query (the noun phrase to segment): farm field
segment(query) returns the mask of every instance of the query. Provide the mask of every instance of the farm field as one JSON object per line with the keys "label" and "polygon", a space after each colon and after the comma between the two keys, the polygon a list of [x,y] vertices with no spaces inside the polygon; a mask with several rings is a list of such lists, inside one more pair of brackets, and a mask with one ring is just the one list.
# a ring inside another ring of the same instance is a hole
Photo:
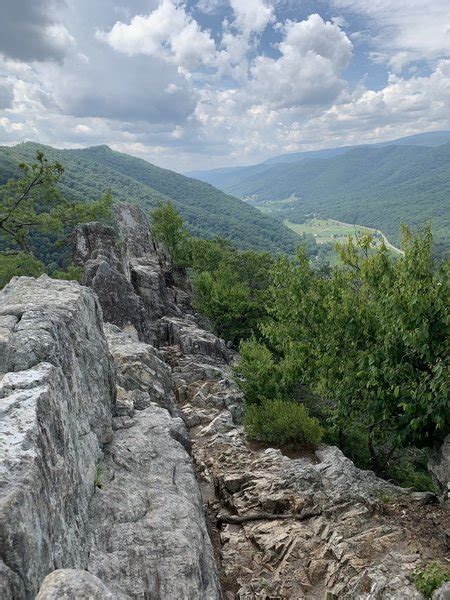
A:
{"label": "farm field", "polygon": [[310,234],[314,236],[318,244],[327,244],[339,242],[344,242],[349,236],[353,236],[371,233],[375,236],[375,241],[380,243],[383,238],[388,247],[395,252],[400,253],[402,252],[389,242],[382,232],[371,228],[359,225],[344,223],[331,219],[312,218],[302,224],[294,223],[287,219],[283,222],[287,227],[299,234]]}

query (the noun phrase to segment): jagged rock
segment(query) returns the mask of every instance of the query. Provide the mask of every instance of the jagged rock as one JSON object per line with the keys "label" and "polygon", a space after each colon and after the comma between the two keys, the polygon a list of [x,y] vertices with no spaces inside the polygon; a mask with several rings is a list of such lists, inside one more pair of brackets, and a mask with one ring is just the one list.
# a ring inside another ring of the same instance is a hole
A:
{"label": "jagged rock", "polygon": [[102,330],[102,315],[97,300],[91,291],[74,283],[58,281],[43,276],[36,280],[24,277],[13,280],[1,293],[0,313],[6,320],[8,331],[4,361],[7,373],[1,382],[2,416],[1,516],[2,557],[8,568],[5,598],[33,598],[44,576],[56,567],[85,565],[89,502],[93,493],[96,464],[102,445],[112,439],[112,411],[115,394],[115,371]]}
{"label": "jagged rock", "polygon": [[86,262],[83,280],[83,285],[90,287],[96,292],[102,307],[105,321],[121,327],[133,326],[139,338],[144,341],[150,341],[150,332],[147,320],[147,313],[143,301],[135,292],[133,286],[126,278],[124,274],[113,267],[105,260],[98,258]]}
{"label": "jagged rock", "polygon": [[445,439],[440,449],[431,454],[429,462],[429,468],[435,481],[444,494],[450,499],[450,433]]}
{"label": "jagged rock", "polygon": [[59,569],[47,575],[43,582],[38,594],[35,600],[75,600],[79,599],[100,600],[119,600],[120,597],[112,594],[102,582],[94,575],[86,571],[71,569]]}
{"label": "jagged rock", "polygon": [[171,371],[159,351],[150,345],[135,340],[115,326],[107,324],[105,330],[110,350],[114,358],[118,373],[118,384],[127,391],[140,391],[142,394],[134,394],[133,399],[135,408],[142,410],[153,402],[167,409],[174,415],[176,411],[172,386]]}
{"label": "jagged rock", "polygon": [[[128,263],[128,267],[130,275],[130,279],[136,292],[142,300],[146,310],[147,318],[151,321],[155,321],[162,316],[168,314],[176,314],[181,315],[181,309],[175,304],[176,298],[173,290],[167,286],[166,280],[159,264],[159,259],[157,255],[148,255],[137,259],[130,259]],[[184,293],[180,290],[180,296]],[[185,302],[184,295],[183,302]]]}
{"label": "jagged rock", "polygon": [[434,592],[432,596],[432,600],[450,600],[450,582],[445,582],[439,589]]}
{"label": "jagged rock", "polygon": [[148,255],[152,255],[161,257],[161,266],[163,263],[163,256],[151,234],[148,220],[145,214],[137,205],[128,203],[119,203],[115,208],[115,214],[119,232],[119,237],[121,241],[123,259],[125,267],[130,260]]}
{"label": "jagged rock", "polygon": [[[378,478],[372,472],[359,470],[339,449],[323,445],[315,452],[306,448],[297,459],[290,458],[277,449],[258,449],[249,444],[239,423],[242,415],[242,396],[230,376],[229,358],[224,358],[219,341],[186,320],[163,318],[159,324],[159,336],[166,359],[172,366],[177,400],[183,417],[190,429],[192,451],[212,520],[224,510],[238,518],[256,514],[273,515],[272,519],[253,519],[240,525],[232,524],[213,525],[214,537],[220,539],[221,573],[226,597],[252,600],[258,598],[363,599],[368,600],[421,598],[410,579],[412,572],[430,559],[445,552],[445,540],[433,524],[440,521],[443,531],[449,524],[448,513],[437,505],[424,505],[423,494],[419,497]],[[428,511],[430,520],[423,518],[419,529],[418,516],[420,511]],[[276,518],[296,514],[298,518]]]}
{"label": "jagged rock", "polygon": [[73,236],[73,259],[75,264],[82,266],[90,259],[96,259],[101,256],[113,267],[120,270],[120,254],[116,245],[116,235],[113,228],[97,222],[93,222],[80,225],[75,229]]}
{"label": "jagged rock", "polygon": [[231,360],[231,353],[226,347],[224,341],[207,331],[200,329],[194,321],[189,319],[182,319],[174,317],[163,317],[158,323],[158,339],[160,343],[171,346],[177,345],[183,355],[201,355],[207,362],[217,360],[227,363]]}

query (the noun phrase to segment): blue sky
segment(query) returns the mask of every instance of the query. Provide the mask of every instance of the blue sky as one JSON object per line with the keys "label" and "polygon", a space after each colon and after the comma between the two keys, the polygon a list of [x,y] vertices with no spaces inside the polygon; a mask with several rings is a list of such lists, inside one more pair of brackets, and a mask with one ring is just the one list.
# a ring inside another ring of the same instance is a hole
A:
{"label": "blue sky", "polygon": [[450,129],[450,2],[444,0],[147,0],[6,0],[0,25],[0,144],[11,144],[31,139],[63,148],[101,144],[148,159],[158,165],[180,171],[257,162],[280,153],[384,140],[429,130]]}

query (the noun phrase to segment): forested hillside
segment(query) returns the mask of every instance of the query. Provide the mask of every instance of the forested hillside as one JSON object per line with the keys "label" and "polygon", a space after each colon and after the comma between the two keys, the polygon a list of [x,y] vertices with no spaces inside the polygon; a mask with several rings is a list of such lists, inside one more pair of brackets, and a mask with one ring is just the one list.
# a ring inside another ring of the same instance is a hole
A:
{"label": "forested hillside", "polygon": [[160,200],[164,201],[171,199],[183,216],[191,233],[197,236],[211,238],[218,236],[228,237],[237,247],[280,252],[293,252],[300,238],[280,223],[238,199],[221,192],[210,185],[155,166],[143,160],[113,151],[106,146],[101,146],[77,150],[60,150],[32,143],[26,143],[11,147],[0,147],[0,185],[4,184],[9,178],[19,174],[18,163],[23,162],[33,162],[37,149],[42,149],[49,160],[59,160],[65,169],[59,184],[62,193],[68,200],[96,200],[109,188],[114,199],[135,202],[145,209],[151,208]]}
{"label": "forested hillside", "polygon": [[[299,222],[312,212],[322,217],[370,226],[382,230],[392,243],[398,244],[400,223],[416,226],[430,220],[438,250],[440,254],[450,247],[450,142],[433,147],[400,145],[355,148],[341,155],[328,158],[305,159],[299,162],[268,165],[263,170],[261,165],[222,176],[222,189],[237,196],[249,199],[255,206],[261,201],[279,201],[295,195],[297,202],[280,207],[289,219]],[[216,171],[211,176],[220,185]]]}

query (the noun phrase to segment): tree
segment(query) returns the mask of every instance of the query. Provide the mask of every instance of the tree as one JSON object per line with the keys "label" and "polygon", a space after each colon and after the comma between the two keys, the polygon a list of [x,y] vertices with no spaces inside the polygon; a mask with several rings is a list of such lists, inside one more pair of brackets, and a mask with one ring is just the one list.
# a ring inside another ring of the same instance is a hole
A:
{"label": "tree", "polygon": [[338,247],[343,265],[325,273],[313,270],[305,253],[300,253],[296,260],[280,259],[275,268],[267,306],[269,317],[261,326],[265,350],[256,348],[254,340],[243,344],[240,371],[246,378],[244,388],[251,397],[265,399],[275,392],[285,400],[293,400],[299,385],[306,385],[312,393],[329,401],[328,427],[340,431],[342,441],[352,427],[364,433],[373,468],[383,474],[396,449],[410,446],[427,447],[440,444],[450,427],[448,330],[449,324],[449,261],[437,266],[433,263],[431,230],[427,227],[414,236],[407,228],[403,230],[404,256],[395,259],[383,245],[373,252],[369,235]]}
{"label": "tree", "polygon": [[58,219],[54,218],[53,213],[60,200],[55,184],[63,173],[63,167],[59,162],[49,163],[42,152],[38,151],[36,157],[36,162],[31,165],[23,163],[19,165],[22,172],[22,177],[18,179],[11,179],[1,188],[0,205],[0,230],[3,236],[18,245],[22,252],[32,254],[28,241],[28,233],[31,228],[44,230],[57,227]]}
{"label": "tree", "polygon": [[157,205],[151,212],[151,228],[155,237],[162,245],[168,255],[171,267],[181,260],[182,249],[187,237],[187,232],[184,226],[183,219],[171,201],[167,201],[166,203],[160,202]]}
{"label": "tree", "polygon": [[30,233],[41,232],[63,234],[78,223],[95,218],[107,218],[110,212],[112,201],[111,193],[106,193],[100,200],[91,203],[77,202],[67,202],[61,195],[58,189],[57,184],[64,171],[63,167],[58,161],[51,163],[46,159],[42,151],[37,151],[36,156],[36,162],[30,165],[24,163],[19,166],[23,177],[10,179],[5,185],[0,188],[0,234],[10,248],[18,247],[24,254],[33,254],[29,238]]}
{"label": "tree", "polygon": [[258,333],[258,325],[266,316],[264,296],[271,281],[271,268],[274,262],[269,253],[237,250],[222,240],[200,240],[193,238],[190,242],[190,264],[194,273],[195,308],[210,319],[217,333],[236,348],[240,341]]}

